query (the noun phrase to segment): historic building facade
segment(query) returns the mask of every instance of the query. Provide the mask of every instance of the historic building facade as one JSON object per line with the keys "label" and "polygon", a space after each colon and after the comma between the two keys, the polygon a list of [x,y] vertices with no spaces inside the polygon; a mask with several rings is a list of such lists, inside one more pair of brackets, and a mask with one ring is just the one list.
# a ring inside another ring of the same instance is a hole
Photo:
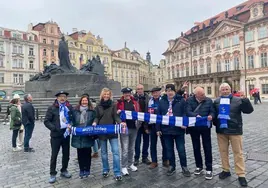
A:
{"label": "historic building facade", "polygon": [[167,82],[173,82],[179,87],[185,81],[189,80],[189,93],[197,86],[201,86],[205,89],[207,97],[217,97],[219,93],[219,85],[223,82],[227,82],[232,86],[233,90],[239,90],[246,91],[248,96],[250,88],[259,88],[262,97],[268,97],[268,88],[267,81],[268,67],[267,63],[268,37],[268,17],[267,19],[268,7],[267,0],[258,2],[251,0],[228,10],[198,24],[185,33],[181,33],[181,36],[174,40],[169,40],[169,47],[164,53],[167,64]]}
{"label": "historic building facade", "polygon": [[11,98],[14,94],[18,94],[23,97],[24,91],[24,86],[25,82],[29,80],[30,77],[34,75],[40,71],[39,60],[38,37],[34,34],[21,31],[4,28],[0,28],[0,99],[7,98]]}
{"label": "historic building facade", "polygon": [[153,65],[152,71],[153,85],[154,86],[155,86],[159,87],[164,88],[167,80],[166,62],[166,60],[165,59],[161,59],[159,65]]}
{"label": "historic building facade", "polygon": [[100,58],[105,68],[105,74],[108,78],[112,78],[111,54],[107,45],[104,44],[103,39],[99,36],[95,37],[91,32],[81,31],[77,31],[77,29],[73,29],[73,33],[65,37],[68,42],[71,63],[77,68],[80,69],[83,64],[87,63],[87,60],[97,56],[97,54]]}
{"label": "historic building facade", "polygon": [[49,65],[53,62],[59,65],[58,52],[59,42],[62,34],[60,30],[60,28],[57,23],[52,21],[49,21],[45,23],[38,23],[37,25],[29,24],[28,29],[28,31],[37,35],[39,42],[39,51],[40,57],[39,55],[40,70],[43,71],[45,66]]}

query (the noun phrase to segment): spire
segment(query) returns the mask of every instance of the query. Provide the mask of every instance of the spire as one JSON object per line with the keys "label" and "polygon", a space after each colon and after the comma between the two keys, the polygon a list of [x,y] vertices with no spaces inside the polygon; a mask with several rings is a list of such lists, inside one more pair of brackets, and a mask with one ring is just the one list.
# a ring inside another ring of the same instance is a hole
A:
{"label": "spire", "polygon": [[124,43],[124,48],[127,48],[127,42]]}

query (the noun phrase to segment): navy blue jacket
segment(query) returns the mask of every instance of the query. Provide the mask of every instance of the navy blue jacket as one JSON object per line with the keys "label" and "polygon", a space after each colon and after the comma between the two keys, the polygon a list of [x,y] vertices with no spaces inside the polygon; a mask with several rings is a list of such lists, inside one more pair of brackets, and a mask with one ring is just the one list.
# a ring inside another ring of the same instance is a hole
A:
{"label": "navy blue jacket", "polygon": [[[183,97],[179,95],[175,95],[172,105],[172,108],[173,116],[177,116],[180,117],[185,116],[185,113],[186,103]],[[161,131],[163,135],[180,135],[185,134],[185,130],[179,127],[172,126],[156,124],[156,129],[157,131]],[[166,115],[168,111],[169,106],[169,102],[166,94],[161,99],[159,103],[158,110],[158,114],[161,115]]]}

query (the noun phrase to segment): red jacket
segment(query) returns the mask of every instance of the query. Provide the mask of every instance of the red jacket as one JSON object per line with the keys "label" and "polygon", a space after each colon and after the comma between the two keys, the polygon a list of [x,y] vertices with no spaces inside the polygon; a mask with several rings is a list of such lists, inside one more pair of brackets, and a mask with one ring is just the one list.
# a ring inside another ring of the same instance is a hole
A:
{"label": "red jacket", "polygon": [[[124,105],[124,97],[122,96],[117,102],[117,109],[120,110],[125,110]],[[130,97],[132,102],[133,102],[134,106],[136,112],[139,112],[139,105],[136,100],[135,100],[133,96]]]}

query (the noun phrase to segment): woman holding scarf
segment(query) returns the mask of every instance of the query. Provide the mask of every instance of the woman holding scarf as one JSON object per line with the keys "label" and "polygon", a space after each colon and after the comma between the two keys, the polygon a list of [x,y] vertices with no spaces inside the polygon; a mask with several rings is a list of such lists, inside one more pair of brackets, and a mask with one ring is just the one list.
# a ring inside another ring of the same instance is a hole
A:
{"label": "woman holding scarf", "polygon": [[[91,147],[93,147],[94,143],[94,137],[92,136],[80,136],[72,135],[72,139],[71,143],[72,147],[77,148],[77,152],[79,165],[80,170],[79,175],[80,178],[87,177],[90,175],[91,159],[91,151],[92,153]],[[91,126],[95,117],[96,114],[90,101],[88,96],[87,95],[83,95],[80,99],[78,106],[75,107],[73,111],[73,127],[82,127]]]}
{"label": "woman holding scarf", "polygon": [[[103,167],[103,177],[105,178],[109,177],[110,169],[108,161],[108,157],[107,142],[109,141],[111,148],[113,156],[113,165],[114,177],[116,181],[121,181],[122,179],[120,168],[119,146],[118,145],[118,136],[117,134],[114,134],[110,135],[99,135],[100,144],[101,148],[101,155]],[[100,101],[96,108],[96,116],[93,125],[112,125],[116,123],[121,123],[121,121],[117,113],[117,109],[115,105],[112,100],[112,93],[110,89],[106,88],[104,88],[101,92],[100,97]]]}

